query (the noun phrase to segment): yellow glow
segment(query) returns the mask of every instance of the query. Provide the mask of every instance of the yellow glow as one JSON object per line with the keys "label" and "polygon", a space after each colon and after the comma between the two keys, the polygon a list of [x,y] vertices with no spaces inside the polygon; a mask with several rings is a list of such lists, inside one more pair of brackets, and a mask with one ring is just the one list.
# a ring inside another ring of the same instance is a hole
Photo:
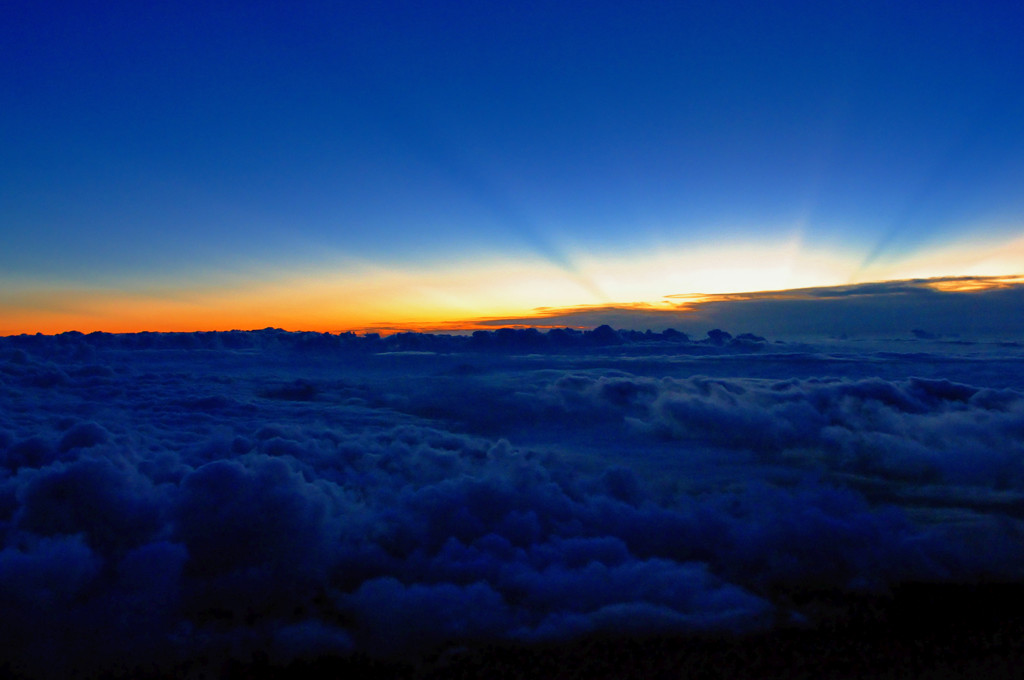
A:
{"label": "yellow glow", "polygon": [[[884,280],[895,280],[952,276],[1003,276],[1024,273],[1024,235],[1009,238],[967,239],[954,239],[937,247],[931,248],[893,264],[868,268],[854,283]],[[971,227],[964,230],[965,233],[984,233],[984,229]],[[1024,234],[1024,225],[1020,225],[1015,231],[1019,234]]]}
{"label": "yellow glow", "polygon": [[998,277],[970,278],[962,280],[957,279],[932,281],[927,284],[930,288],[944,292],[975,292],[1024,284],[1024,276],[1000,276]]}
{"label": "yellow glow", "polygon": [[583,302],[598,302],[578,284],[550,265],[498,262],[490,265],[438,271],[365,268],[353,274],[316,273],[290,277],[278,275],[272,282],[236,280],[222,285],[141,287],[131,291],[112,289],[35,289],[22,292],[8,291],[0,297],[0,334],[106,331],[110,332],[254,329],[271,326],[295,330],[341,331],[370,329],[379,326],[413,329],[461,318],[526,314],[539,301],[562,306]]}
{"label": "yellow glow", "polygon": [[841,282],[856,267],[854,259],[804,247],[798,236],[789,239],[735,246],[665,248],[656,253],[642,253],[630,256],[582,259],[580,266],[613,300],[654,303],[667,296],[735,293],[764,290],[774,290],[829,285]]}
{"label": "yellow glow", "polygon": [[[760,291],[777,291],[877,281],[962,276],[1004,277],[983,283],[986,287],[1024,282],[1024,278],[1005,276],[1024,272],[1024,236],[1002,243],[954,243],[905,260],[897,265],[878,266],[858,274],[859,258],[808,248],[797,235],[785,239],[735,246],[666,246],[655,252],[596,254],[577,253],[570,268],[537,261],[494,260],[472,263],[453,261],[445,266],[408,268],[389,267],[343,259],[298,273],[273,270],[253,264],[254,275],[232,274],[201,283],[165,282],[92,289],[7,285],[0,293],[0,334],[109,331],[113,332],[253,329],[271,326],[294,330],[332,331],[470,329],[483,319],[543,317],[546,310],[608,306],[676,310],[713,297]],[[941,290],[965,290],[979,282],[947,281],[934,284]]]}

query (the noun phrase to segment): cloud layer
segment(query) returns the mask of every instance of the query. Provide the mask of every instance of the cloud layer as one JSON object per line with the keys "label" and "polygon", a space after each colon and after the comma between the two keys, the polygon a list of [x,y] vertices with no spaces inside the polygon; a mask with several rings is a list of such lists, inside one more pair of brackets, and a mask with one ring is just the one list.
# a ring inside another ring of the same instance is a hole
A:
{"label": "cloud layer", "polygon": [[[24,336],[0,339],[0,600],[6,614],[0,628],[5,669],[30,675],[66,676],[121,671],[173,672],[202,665],[261,661],[282,666],[315,658],[405,657],[473,643],[563,641],[594,634],[637,635],[762,631],[813,618],[813,592],[880,592],[905,582],[1024,578],[1024,384],[1019,347],[975,345],[922,354],[784,345],[714,331],[698,342],[677,334],[626,333],[604,328],[589,332],[506,331],[459,337],[403,335],[385,339],[262,331],[253,333]],[[942,359],[955,379],[914,373]]]}

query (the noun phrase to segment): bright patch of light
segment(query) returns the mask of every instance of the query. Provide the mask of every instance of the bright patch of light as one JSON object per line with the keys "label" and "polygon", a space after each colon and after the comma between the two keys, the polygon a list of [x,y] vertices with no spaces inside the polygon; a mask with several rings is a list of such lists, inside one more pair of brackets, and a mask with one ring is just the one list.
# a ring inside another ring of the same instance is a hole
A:
{"label": "bright patch of light", "polygon": [[839,284],[854,265],[852,259],[806,247],[797,235],[788,239],[765,243],[752,243],[740,246],[728,245],[664,248],[654,254],[639,254],[617,258],[582,260],[581,266],[609,296],[618,301],[654,303],[670,295],[723,294]]}
{"label": "bright patch of light", "polygon": [[1024,272],[1024,236],[1005,242],[955,242],[897,263],[858,270],[859,254],[810,246],[800,236],[802,229],[791,229],[788,236],[769,241],[692,246],[681,243],[617,254],[576,252],[570,255],[571,267],[534,259],[453,260],[442,264],[425,263],[419,267],[385,265],[342,258],[297,272],[253,265],[245,271],[224,272],[214,281],[119,282],[104,288],[8,287],[0,296],[0,334],[76,331],[177,331],[251,329],[273,326],[293,330],[332,331],[382,329],[470,328],[475,318],[531,318],[546,308],[580,308],[605,305],[652,309],[669,309],[700,302],[703,297],[892,280],[974,276],[1005,277]]}
{"label": "bright patch of light", "polygon": [[[955,276],[994,276],[999,277],[1024,273],[1024,235],[1015,238],[961,239],[950,242],[939,247],[923,251],[919,254],[888,266],[873,268],[866,272],[864,281],[893,280]],[[965,233],[976,233],[981,230],[971,229]],[[1024,234],[1024,226],[1016,232]]]}

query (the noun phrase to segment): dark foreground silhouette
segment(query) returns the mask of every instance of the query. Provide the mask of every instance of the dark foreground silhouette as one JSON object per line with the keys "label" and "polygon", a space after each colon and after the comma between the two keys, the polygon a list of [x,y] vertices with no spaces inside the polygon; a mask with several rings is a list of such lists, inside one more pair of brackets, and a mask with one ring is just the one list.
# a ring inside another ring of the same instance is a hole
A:
{"label": "dark foreground silhouette", "polygon": [[534,644],[491,644],[445,648],[414,658],[380,659],[360,655],[319,659],[282,666],[258,658],[250,663],[231,662],[221,665],[212,660],[198,660],[175,672],[201,677],[256,678],[645,678],[745,678],[750,679],[837,678],[905,678],[928,679],[963,678],[1019,678],[1024,671],[1024,583],[985,584],[908,584],[884,595],[853,596],[847,593],[816,593],[797,596],[804,608],[814,610],[821,619],[816,626],[784,625],[762,633],[742,635],[677,635],[635,636],[597,635],[562,643]]}

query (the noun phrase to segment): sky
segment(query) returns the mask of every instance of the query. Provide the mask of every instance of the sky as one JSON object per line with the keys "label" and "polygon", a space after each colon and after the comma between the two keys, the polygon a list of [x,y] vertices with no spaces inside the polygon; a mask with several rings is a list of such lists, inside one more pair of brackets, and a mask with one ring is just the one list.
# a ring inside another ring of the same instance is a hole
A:
{"label": "sky", "polygon": [[479,319],[534,317],[545,309],[621,306],[673,310],[681,295],[774,291],[936,277],[1004,277],[1024,272],[1024,8],[1009,2],[517,2],[513,3],[27,2],[12,0],[0,8],[0,334],[282,327],[291,330],[475,327]]}

